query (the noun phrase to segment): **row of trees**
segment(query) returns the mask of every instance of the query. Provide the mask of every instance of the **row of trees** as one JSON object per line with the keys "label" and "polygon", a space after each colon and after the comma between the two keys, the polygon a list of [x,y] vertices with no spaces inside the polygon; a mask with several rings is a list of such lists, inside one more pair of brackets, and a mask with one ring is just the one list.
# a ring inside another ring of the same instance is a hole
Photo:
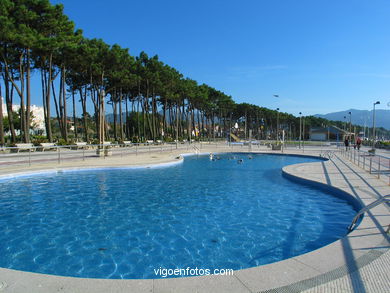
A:
{"label": "row of trees", "polygon": [[[74,23],[64,14],[62,5],[53,5],[47,0],[1,0],[0,5],[0,69],[8,117],[8,127],[12,144],[18,140],[30,142],[31,108],[31,74],[40,76],[41,91],[47,140],[51,142],[59,138],[68,141],[72,138],[89,141],[95,138],[120,141],[132,139],[169,139],[201,137],[213,137],[227,132],[237,120],[245,124],[245,137],[250,129],[254,130],[254,135],[261,138],[271,134],[275,136],[278,116],[282,127],[290,127],[290,135],[297,137],[299,118],[250,104],[236,104],[230,96],[205,84],[200,85],[194,80],[185,77],[174,68],[160,61],[157,55],[150,57],[142,51],[138,57],[130,55],[128,49],[122,48],[117,44],[110,46],[100,39],[90,39],[83,37],[81,30],[75,29]],[[20,136],[16,135],[12,106],[18,100],[20,104]],[[0,144],[4,144],[4,127],[0,102]],[[107,106],[111,108],[113,115],[113,121],[109,123],[104,120]],[[319,125],[330,122],[318,118],[310,117],[311,125]],[[77,103],[81,103],[81,122],[76,112]],[[58,137],[53,136],[53,124],[58,130]],[[92,116],[87,110],[91,104],[93,109]],[[55,112],[55,124],[51,115]],[[74,131],[70,132],[72,122]],[[0,96],[2,90],[0,82]]]}

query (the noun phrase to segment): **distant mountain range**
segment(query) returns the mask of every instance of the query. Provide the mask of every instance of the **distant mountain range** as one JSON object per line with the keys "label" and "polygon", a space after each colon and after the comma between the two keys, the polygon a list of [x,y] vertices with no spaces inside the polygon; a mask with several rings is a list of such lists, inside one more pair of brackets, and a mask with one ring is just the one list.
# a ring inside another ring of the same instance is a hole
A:
{"label": "distant mountain range", "polygon": [[[109,123],[113,123],[114,121],[114,114],[112,113],[108,113],[110,114],[106,114],[106,121]],[[122,116],[123,122],[127,121],[126,120],[126,113],[124,112],[123,111]],[[117,116],[117,121],[119,124],[119,113]]]}
{"label": "distant mountain range", "polygon": [[[349,110],[324,114],[317,114],[313,116],[323,118],[330,120],[341,121],[345,121],[345,119],[348,123],[350,118],[348,113],[351,112],[352,124],[355,124],[363,126],[372,127],[373,111],[352,109]],[[390,130],[390,110],[385,110],[379,109],[375,111],[375,127],[382,127],[386,129]],[[346,116],[346,119],[343,118]]]}

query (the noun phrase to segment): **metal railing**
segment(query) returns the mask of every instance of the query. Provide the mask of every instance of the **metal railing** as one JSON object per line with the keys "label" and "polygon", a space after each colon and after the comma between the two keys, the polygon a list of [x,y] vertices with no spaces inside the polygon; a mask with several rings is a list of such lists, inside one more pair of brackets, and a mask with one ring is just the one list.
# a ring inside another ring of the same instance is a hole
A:
{"label": "metal railing", "polygon": [[200,149],[195,145],[192,145],[192,149],[194,150],[196,154],[199,154],[200,153]]}
{"label": "metal railing", "polygon": [[352,222],[348,228],[349,231],[352,231],[355,226],[357,222],[364,213],[373,208],[381,204],[386,202],[390,202],[390,195],[386,195],[366,206],[359,211],[354,217]]}
{"label": "metal railing", "polygon": [[329,159],[332,159],[334,155],[334,151],[332,150],[324,150],[326,151],[321,151],[320,156],[321,157]]}
{"label": "metal railing", "polygon": [[[226,141],[200,141],[187,142],[179,142],[159,143],[155,142],[114,144],[110,144],[106,143],[102,144],[64,145],[56,145],[34,146],[28,143],[18,147],[2,147],[0,150],[0,169],[8,168],[14,166],[22,167],[55,162],[59,164],[70,161],[83,161],[100,158],[104,159],[108,157],[122,157],[132,155],[136,156],[147,153],[166,152],[172,152],[178,150],[194,150],[195,153],[201,153],[205,147],[222,148],[228,148],[232,151],[236,150],[241,151],[245,149],[243,144],[233,144],[229,145]],[[259,148],[262,145],[258,144]]]}
{"label": "metal railing", "polygon": [[379,155],[372,152],[368,151],[359,150],[351,148],[350,149],[340,148],[341,155],[358,166],[372,174],[376,175],[378,179],[383,179],[387,181],[390,186],[390,158],[385,156]]}
{"label": "metal railing", "polygon": [[220,147],[227,146],[226,142],[211,142],[196,142],[148,143],[105,144],[69,145],[58,146],[53,144],[49,146],[37,146],[27,145],[16,147],[2,147],[0,150],[0,169],[7,168],[14,166],[31,166],[41,164],[57,162],[59,164],[70,161],[85,161],[91,159],[95,159],[99,158],[104,159],[107,157],[122,157],[132,155],[136,156],[147,153],[168,152],[173,152],[177,150],[189,150],[193,149],[200,153],[202,148],[207,147],[212,147],[216,148]]}

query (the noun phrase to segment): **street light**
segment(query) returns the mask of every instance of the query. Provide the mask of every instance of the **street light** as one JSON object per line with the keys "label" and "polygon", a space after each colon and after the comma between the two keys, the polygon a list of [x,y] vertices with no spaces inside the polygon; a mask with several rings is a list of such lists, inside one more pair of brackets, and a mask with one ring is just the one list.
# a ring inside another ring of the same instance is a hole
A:
{"label": "street light", "polygon": [[303,137],[302,142],[302,148],[304,152],[304,148],[305,134],[305,117],[302,117],[302,139]]}
{"label": "street light", "polygon": [[[352,128],[351,119],[352,113],[350,112],[348,112],[350,120],[349,132],[350,136],[352,132]],[[352,135],[351,138],[352,140]]]}
{"label": "street light", "polygon": [[302,118],[302,112],[299,112],[300,117],[299,130],[299,149],[301,149],[302,131],[302,126],[301,128]]}
{"label": "street light", "polygon": [[275,109],[277,110],[277,141],[279,141],[279,108]]}
{"label": "street light", "polygon": [[344,116],[344,131],[346,131],[346,118],[348,117]]}
{"label": "street light", "polygon": [[378,102],[373,103],[373,140],[372,149],[375,150],[375,106],[381,103],[379,102],[381,101],[376,101]]}

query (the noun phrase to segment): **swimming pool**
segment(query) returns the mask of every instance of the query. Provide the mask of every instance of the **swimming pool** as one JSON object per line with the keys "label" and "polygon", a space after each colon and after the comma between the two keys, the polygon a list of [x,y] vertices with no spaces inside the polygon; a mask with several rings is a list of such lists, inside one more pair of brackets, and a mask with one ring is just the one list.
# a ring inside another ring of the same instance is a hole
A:
{"label": "swimming pool", "polygon": [[348,226],[356,212],[353,203],[344,198],[319,189],[293,182],[282,176],[281,168],[289,164],[320,161],[314,158],[257,154],[222,154],[212,162],[207,155],[186,157],[184,163],[166,168],[93,170],[42,174],[0,181],[0,266],[14,269],[67,276],[101,278],[156,278],[155,269],[164,268],[242,269],[278,261],[316,249],[332,242],[346,235]]}

